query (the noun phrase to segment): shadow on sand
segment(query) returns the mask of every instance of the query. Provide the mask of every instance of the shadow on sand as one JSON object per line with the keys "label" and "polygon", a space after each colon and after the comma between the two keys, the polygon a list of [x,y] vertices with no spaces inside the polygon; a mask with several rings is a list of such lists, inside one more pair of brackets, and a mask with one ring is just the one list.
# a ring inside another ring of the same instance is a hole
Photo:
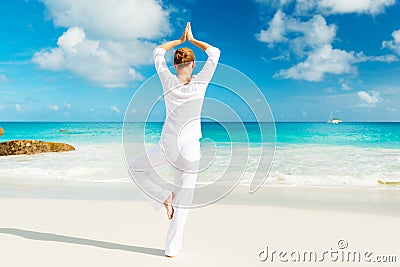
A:
{"label": "shadow on sand", "polygon": [[27,239],[44,241],[48,241],[65,243],[83,245],[97,247],[107,249],[119,250],[131,252],[140,253],[158,256],[165,256],[164,250],[160,249],[144,247],[136,246],[125,245],[121,244],[108,242],[89,239],[60,235],[56,234],[32,231],[12,228],[0,228],[0,234],[7,234],[22,237]]}

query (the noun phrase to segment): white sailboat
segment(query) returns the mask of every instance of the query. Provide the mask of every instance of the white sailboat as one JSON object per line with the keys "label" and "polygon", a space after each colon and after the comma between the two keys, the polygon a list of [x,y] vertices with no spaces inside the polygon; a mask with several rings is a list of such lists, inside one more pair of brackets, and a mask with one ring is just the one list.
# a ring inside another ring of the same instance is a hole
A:
{"label": "white sailboat", "polygon": [[328,121],[327,119],[327,123],[334,124],[338,124],[342,122],[343,121],[337,118],[334,118],[333,116],[333,112],[331,112]]}

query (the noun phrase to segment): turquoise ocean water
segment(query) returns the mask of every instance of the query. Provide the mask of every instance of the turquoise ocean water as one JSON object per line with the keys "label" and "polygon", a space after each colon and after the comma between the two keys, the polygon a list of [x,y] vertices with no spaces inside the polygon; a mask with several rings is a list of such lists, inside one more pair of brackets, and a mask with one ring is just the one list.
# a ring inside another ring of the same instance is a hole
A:
{"label": "turquoise ocean water", "polygon": [[[344,123],[336,125],[324,123],[283,123],[276,123],[276,151],[273,166],[265,185],[299,186],[370,187],[383,187],[377,181],[400,181],[400,123]],[[0,137],[0,142],[17,139],[31,139],[69,143],[77,147],[74,152],[25,156],[0,157],[0,177],[3,181],[23,179],[58,179],[72,181],[101,182],[131,182],[124,161],[122,145],[122,123],[84,122],[2,122],[0,126],[5,129],[5,135]],[[227,133],[218,123],[202,123],[203,140],[211,139],[218,144],[229,144],[230,140],[245,143],[234,130]],[[245,127],[252,147],[256,149],[262,140],[259,134],[258,123],[246,123]],[[146,142],[157,143],[161,132],[162,123],[149,123],[146,127]],[[131,124],[130,130],[140,132],[144,126],[140,124]],[[61,134],[60,129],[69,130]],[[246,183],[245,178],[241,183]]]}

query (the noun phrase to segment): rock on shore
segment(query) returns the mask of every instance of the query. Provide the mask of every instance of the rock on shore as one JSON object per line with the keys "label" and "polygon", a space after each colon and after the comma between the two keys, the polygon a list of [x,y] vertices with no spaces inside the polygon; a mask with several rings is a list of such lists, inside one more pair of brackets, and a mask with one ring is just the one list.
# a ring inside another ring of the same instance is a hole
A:
{"label": "rock on shore", "polygon": [[47,142],[35,140],[12,140],[14,141],[0,142],[0,156],[15,155],[21,155],[25,154],[28,155],[40,153],[53,152],[57,152],[72,151],[76,149],[73,146],[63,143]]}

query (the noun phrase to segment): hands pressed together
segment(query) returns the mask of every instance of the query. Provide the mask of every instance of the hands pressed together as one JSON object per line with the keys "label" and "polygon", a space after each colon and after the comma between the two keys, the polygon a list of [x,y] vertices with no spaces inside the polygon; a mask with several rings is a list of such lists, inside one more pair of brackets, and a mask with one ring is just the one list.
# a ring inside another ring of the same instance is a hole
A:
{"label": "hands pressed together", "polygon": [[210,46],[208,43],[201,41],[195,39],[193,35],[190,22],[188,22],[181,37],[179,39],[171,41],[168,41],[158,46],[159,48],[163,48],[166,50],[168,50],[174,47],[183,43],[187,40],[196,46],[200,48],[205,51]]}
{"label": "hands pressed together", "polygon": [[184,43],[187,39],[190,42],[194,41],[196,39],[194,39],[192,31],[190,22],[187,22],[187,24],[182,35],[180,39],[179,39],[181,43]]}

